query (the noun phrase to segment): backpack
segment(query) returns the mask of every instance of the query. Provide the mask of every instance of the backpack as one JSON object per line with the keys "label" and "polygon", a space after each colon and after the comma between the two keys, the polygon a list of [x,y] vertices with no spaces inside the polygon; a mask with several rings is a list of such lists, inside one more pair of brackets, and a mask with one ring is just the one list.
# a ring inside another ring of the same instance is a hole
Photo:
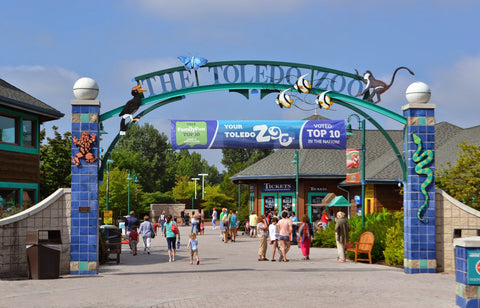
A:
{"label": "backpack", "polygon": [[222,221],[223,225],[226,226],[227,226],[228,222],[229,224],[229,219],[227,214],[223,216]]}
{"label": "backpack", "polygon": [[303,238],[309,238],[310,236],[310,225],[311,224],[303,222],[301,226],[302,230],[300,236]]}

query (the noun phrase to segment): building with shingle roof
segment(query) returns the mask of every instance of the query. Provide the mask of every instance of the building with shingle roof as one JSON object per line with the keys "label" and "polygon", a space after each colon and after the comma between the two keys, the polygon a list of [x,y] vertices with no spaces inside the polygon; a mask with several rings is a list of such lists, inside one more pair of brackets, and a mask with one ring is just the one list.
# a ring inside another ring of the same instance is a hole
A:
{"label": "building with shingle roof", "polygon": [[40,173],[40,161],[39,157],[40,145],[39,135],[40,131],[40,124],[49,121],[59,119],[65,115],[61,112],[12,85],[4,80],[0,79],[0,210],[12,207],[25,207],[38,202]]}
{"label": "building with shingle roof", "polygon": [[[232,182],[239,184],[248,184],[250,188],[250,209],[264,215],[269,210],[280,210],[286,208],[297,212],[298,217],[308,214],[313,220],[317,220],[321,210],[327,207],[328,203],[332,198],[326,195],[335,196],[342,195],[353,204],[352,209],[341,209],[348,210],[353,214],[360,209],[360,204],[355,208],[355,196],[361,196],[361,184],[346,184],[346,153],[342,150],[298,149],[298,177],[299,181],[298,202],[295,201],[296,195],[296,176],[295,149],[280,149],[231,177]],[[378,211],[384,208],[392,210],[399,210],[403,207],[402,168],[392,148],[380,131],[367,129],[365,133],[366,163],[365,170],[366,196],[365,194],[366,213]],[[435,169],[447,168],[447,163],[455,165],[459,149],[457,145],[464,141],[480,146],[480,126],[473,127],[464,129],[447,122],[442,122],[435,125]],[[386,130],[400,152],[403,152],[404,136],[403,130]],[[361,131],[354,129],[354,135],[348,138],[347,147],[361,149]],[[315,114],[305,120],[329,120]],[[331,209],[333,214],[338,209]]]}

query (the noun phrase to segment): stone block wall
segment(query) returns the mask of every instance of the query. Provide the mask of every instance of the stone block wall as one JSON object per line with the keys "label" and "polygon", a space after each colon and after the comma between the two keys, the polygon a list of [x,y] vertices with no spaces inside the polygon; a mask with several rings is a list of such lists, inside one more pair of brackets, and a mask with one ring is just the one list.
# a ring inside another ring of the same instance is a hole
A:
{"label": "stone block wall", "polygon": [[0,278],[17,277],[24,277],[28,276],[28,269],[25,240],[27,231],[48,230],[60,230],[62,241],[60,259],[60,275],[64,275],[70,273],[70,189],[64,188],[58,190],[46,199],[34,206],[22,212],[0,220]]}
{"label": "stone block wall", "polygon": [[[477,236],[477,230],[480,230],[480,212],[466,205],[455,199],[442,190],[437,189],[435,194],[436,198],[436,216],[437,268],[437,272],[455,273],[454,237],[466,237]],[[455,229],[458,232],[455,234]]]}

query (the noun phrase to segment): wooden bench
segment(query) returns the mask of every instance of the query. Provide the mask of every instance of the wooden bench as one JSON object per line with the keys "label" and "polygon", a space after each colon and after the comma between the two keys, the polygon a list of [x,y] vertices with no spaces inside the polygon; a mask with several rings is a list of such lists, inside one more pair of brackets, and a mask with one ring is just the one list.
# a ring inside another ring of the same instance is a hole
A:
{"label": "wooden bench", "polygon": [[[370,265],[372,263],[371,256],[371,251],[373,247],[375,238],[372,232],[367,231],[362,234],[357,242],[355,242],[355,247],[349,248],[347,248],[347,251],[354,252],[355,254],[355,263],[357,263],[357,260],[364,261],[369,261]],[[358,258],[358,253],[363,253],[368,254],[368,259],[364,259]]]}

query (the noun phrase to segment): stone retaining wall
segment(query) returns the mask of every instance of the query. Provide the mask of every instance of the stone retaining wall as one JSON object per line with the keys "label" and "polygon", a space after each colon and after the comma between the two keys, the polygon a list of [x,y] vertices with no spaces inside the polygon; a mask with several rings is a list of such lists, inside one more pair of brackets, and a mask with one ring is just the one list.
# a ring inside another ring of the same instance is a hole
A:
{"label": "stone retaining wall", "polygon": [[19,213],[0,220],[0,278],[17,277],[24,277],[28,276],[28,269],[25,240],[27,231],[48,230],[60,230],[62,239],[60,263],[60,275],[64,275],[69,274],[70,270],[70,188],[61,188],[44,200],[36,205],[26,210]]}

